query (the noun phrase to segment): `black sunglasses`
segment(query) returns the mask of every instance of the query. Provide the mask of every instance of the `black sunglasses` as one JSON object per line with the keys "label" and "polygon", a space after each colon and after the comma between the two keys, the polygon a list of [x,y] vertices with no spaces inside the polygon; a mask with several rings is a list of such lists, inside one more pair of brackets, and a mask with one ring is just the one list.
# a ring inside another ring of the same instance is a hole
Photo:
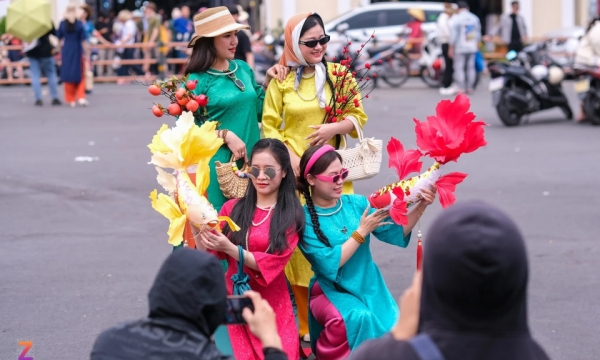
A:
{"label": "black sunglasses", "polygon": [[[245,91],[245,84],[239,79],[237,77],[234,72],[232,74],[231,72],[226,75],[233,81],[233,82],[242,92]],[[226,72],[225,70],[224,72]]]}
{"label": "black sunglasses", "polygon": [[317,44],[323,45],[327,44],[330,40],[330,36],[329,35],[325,35],[323,38],[316,40],[303,41],[299,41],[299,45],[300,44],[307,46],[307,47],[312,48],[316,47]]}
{"label": "black sunglasses", "polygon": [[[270,180],[276,177],[277,171],[282,170],[280,169],[276,169],[273,167],[266,167],[263,171],[265,176]],[[251,166],[249,173],[254,179],[258,178],[260,174],[261,170],[261,169],[255,166]]]}

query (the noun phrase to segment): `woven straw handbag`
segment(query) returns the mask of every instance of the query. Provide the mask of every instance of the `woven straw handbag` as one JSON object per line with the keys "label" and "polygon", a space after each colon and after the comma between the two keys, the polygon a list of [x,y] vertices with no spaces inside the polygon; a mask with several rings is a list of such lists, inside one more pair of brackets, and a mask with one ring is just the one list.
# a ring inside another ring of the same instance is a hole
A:
{"label": "woven straw handbag", "polygon": [[[215,161],[215,165],[219,186],[224,196],[229,199],[236,198],[240,198],[244,196],[249,183],[249,179],[240,177],[234,173],[236,171],[237,165],[232,154],[230,162],[226,163],[222,163],[218,161]],[[245,171],[247,167],[245,163],[241,171]]]}
{"label": "woven straw handbag", "polygon": [[346,181],[355,181],[368,179],[374,177],[379,173],[382,160],[382,140],[371,138],[365,138],[361,127],[355,118],[349,116],[345,120],[350,120],[353,124],[358,134],[359,142],[354,148],[347,149],[347,142],[346,135],[343,136],[343,147],[336,151],[343,157],[342,166],[350,171]]}

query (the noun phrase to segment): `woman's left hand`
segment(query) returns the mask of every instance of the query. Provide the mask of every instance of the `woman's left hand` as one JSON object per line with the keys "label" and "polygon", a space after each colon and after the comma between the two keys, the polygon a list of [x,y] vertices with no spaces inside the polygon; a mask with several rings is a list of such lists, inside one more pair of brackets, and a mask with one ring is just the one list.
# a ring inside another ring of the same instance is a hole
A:
{"label": "woman's left hand", "polygon": [[435,185],[433,185],[431,189],[429,189],[425,188],[421,190],[422,199],[420,202],[421,206],[425,207],[431,205],[435,199],[437,193],[437,189]]}
{"label": "woman's left hand", "polygon": [[276,78],[281,82],[286,78],[289,72],[289,68],[285,66],[278,64],[276,64],[273,66],[267,71],[265,80],[265,84],[269,85],[268,84],[271,80],[272,79]]}
{"label": "woman's left hand", "polygon": [[315,130],[312,134],[305,138],[305,140],[310,140],[310,146],[320,145],[325,144],[332,138],[340,132],[338,128],[337,123],[329,123],[331,124],[326,124],[311,126]]}
{"label": "woman's left hand", "polygon": [[226,252],[234,246],[231,242],[225,235],[220,232],[214,232],[210,230],[205,230],[200,231],[200,241],[207,249],[215,251]]}

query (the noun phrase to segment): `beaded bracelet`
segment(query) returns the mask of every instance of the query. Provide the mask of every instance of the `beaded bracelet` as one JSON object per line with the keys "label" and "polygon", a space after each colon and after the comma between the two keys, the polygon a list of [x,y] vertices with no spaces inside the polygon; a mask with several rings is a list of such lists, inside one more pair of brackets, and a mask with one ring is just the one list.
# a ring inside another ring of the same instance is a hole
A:
{"label": "beaded bracelet", "polygon": [[222,131],[221,139],[222,138],[225,143],[226,141],[226,137],[229,131],[230,130],[224,129]]}
{"label": "beaded bracelet", "polygon": [[365,242],[365,238],[360,234],[356,231],[354,231],[351,235],[351,237],[361,244],[364,244]]}
{"label": "beaded bracelet", "polygon": [[232,162],[232,169],[236,176],[237,176],[241,178],[250,178],[250,174],[246,172],[244,172],[238,169],[237,164],[234,162]]}

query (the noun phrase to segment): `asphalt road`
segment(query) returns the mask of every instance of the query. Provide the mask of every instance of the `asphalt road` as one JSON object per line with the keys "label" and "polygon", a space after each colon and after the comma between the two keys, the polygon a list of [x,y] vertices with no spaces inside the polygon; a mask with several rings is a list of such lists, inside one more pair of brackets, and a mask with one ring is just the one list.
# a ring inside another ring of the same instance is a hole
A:
{"label": "asphalt road", "polygon": [[[147,310],[146,294],[160,265],[171,250],[166,237],[167,221],[150,207],[148,195],[157,186],[154,168],[148,164],[149,152],[146,146],[166,118],[156,119],[149,110],[153,100],[142,86],[97,85],[89,99],[89,108],[34,107],[31,88],[25,87],[2,87],[0,91],[0,232],[0,360],[17,359],[22,350],[17,341],[33,341],[32,354],[36,360],[86,359],[99,331],[121,322],[145,316]],[[471,174],[457,190],[458,200],[483,199],[504,209],[516,219],[526,237],[530,263],[529,314],[532,332],[553,359],[596,359],[600,356],[599,247],[600,160],[600,128],[565,121],[559,110],[553,110],[533,116],[529,123],[517,128],[504,128],[498,120],[484,83],[472,98],[473,111],[490,125],[485,130],[489,145],[476,153],[463,156],[453,168]],[[366,135],[387,140],[392,134],[409,147],[415,143],[413,117],[421,119],[433,114],[435,105],[441,98],[435,90],[428,89],[418,80],[412,80],[400,89],[380,89],[365,103],[370,119]],[[399,296],[410,282],[415,266],[415,241],[405,250],[378,243],[373,246],[374,255],[394,296]],[[367,194],[395,178],[385,165],[379,177],[355,184],[358,193]],[[426,242],[428,227],[441,209],[437,202],[421,221]],[[80,156],[90,157],[92,161],[75,161]],[[566,83],[573,103],[572,84]]]}

